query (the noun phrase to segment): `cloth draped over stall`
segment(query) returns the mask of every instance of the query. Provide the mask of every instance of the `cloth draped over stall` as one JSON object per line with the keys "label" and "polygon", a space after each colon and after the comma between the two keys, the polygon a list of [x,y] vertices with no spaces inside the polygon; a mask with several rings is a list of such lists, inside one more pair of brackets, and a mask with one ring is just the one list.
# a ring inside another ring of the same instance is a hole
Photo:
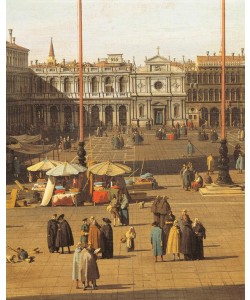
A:
{"label": "cloth draped over stall", "polygon": [[41,140],[41,134],[35,135],[33,136],[25,134],[24,135],[12,136],[8,136],[11,138],[17,140],[17,142],[24,143],[28,143],[26,144],[33,143],[34,143],[40,140]]}
{"label": "cloth draped over stall", "polygon": [[17,142],[19,143],[15,144],[7,145],[7,149],[8,148],[11,150],[15,150],[13,151],[25,154],[40,154],[49,152],[56,148],[56,146],[55,144],[47,145],[37,145],[25,143]]}

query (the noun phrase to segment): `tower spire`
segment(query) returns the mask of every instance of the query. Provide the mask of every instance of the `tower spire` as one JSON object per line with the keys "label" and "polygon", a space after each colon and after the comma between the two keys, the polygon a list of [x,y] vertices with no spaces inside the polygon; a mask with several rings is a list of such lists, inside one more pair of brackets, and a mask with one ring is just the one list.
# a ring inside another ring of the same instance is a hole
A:
{"label": "tower spire", "polygon": [[52,36],[51,39],[50,46],[49,55],[47,61],[48,65],[49,64],[55,65],[55,57],[53,44],[52,40]]}

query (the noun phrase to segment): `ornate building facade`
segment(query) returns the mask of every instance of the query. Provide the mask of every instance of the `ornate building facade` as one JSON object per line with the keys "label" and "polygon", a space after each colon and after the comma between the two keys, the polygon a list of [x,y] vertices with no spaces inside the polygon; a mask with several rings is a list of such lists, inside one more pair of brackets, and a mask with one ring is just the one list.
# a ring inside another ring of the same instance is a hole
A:
{"label": "ornate building facade", "polygon": [[[129,125],[135,123],[138,118],[143,126],[149,120],[156,125],[171,125],[185,122],[190,118],[197,125],[206,120],[208,125],[220,125],[221,90],[220,79],[221,75],[220,64],[220,56],[198,56],[196,64],[189,61],[180,63],[161,56],[157,47],[157,55],[149,59],[145,58],[145,65],[136,67],[135,62],[124,61],[122,54],[108,54],[108,58],[100,59],[94,64],[84,63],[83,78],[84,126],[95,127],[101,124],[106,125]],[[10,30],[10,42],[7,42],[7,130],[11,131],[16,127],[29,127],[32,123],[36,128],[47,127],[55,127],[66,128],[72,125],[78,128],[79,120],[79,67],[77,61],[58,63],[55,58],[53,43],[51,38],[48,58],[46,63],[31,62],[28,68],[28,49],[16,45],[12,37],[12,30]],[[241,125],[244,121],[244,104],[245,100],[244,85],[245,62],[243,53],[239,56],[231,56],[226,58],[227,66],[226,70],[227,120],[228,125],[234,125],[238,121]]]}
{"label": "ornate building facade", "polygon": [[[221,126],[221,55],[217,55],[214,53],[211,57],[208,51],[206,56],[197,56],[196,63],[191,65],[186,71],[186,86],[187,100],[186,104],[187,110],[187,118],[192,120],[194,124],[198,126],[205,122],[209,126]],[[226,56],[225,61],[226,65],[225,70],[225,84],[226,88],[225,93],[226,107],[225,118],[226,126],[240,126],[244,125],[245,113],[245,62],[244,49],[241,49],[241,54],[237,55]]]}

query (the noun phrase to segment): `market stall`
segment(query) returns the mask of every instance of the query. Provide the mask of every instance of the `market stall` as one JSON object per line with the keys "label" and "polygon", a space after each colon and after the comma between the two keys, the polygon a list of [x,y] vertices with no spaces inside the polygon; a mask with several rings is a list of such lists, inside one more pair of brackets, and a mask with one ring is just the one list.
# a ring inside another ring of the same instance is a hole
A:
{"label": "market stall", "polygon": [[50,198],[52,206],[69,206],[78,205],[78,203],[83,202],[82,194],[78,187],[78,179],[79,175],[88,169],[78,164],[72,164],[65,162],[61,164],[46,172],[50,179],[54,179],[50,182],[53,182],[48,189],[47,194],[45,190],[45,193],[47,198],[42,200],[42,206],[48,205]]}
{"label": "market stall", "polygon": [[99,203],[108,203],[111,199],[114,194],[118,195],[119,189],[124,188],[126,189],[126,185],[124,180],[119,179],[119,176],[123,175],[123,174],[131,172],[131,168],[125,165],[118,163],[113,163],[109,161],[104,162],[96,164],[88,168],[89,172],[95,175],[94,178],[92,200],[94,204]]}

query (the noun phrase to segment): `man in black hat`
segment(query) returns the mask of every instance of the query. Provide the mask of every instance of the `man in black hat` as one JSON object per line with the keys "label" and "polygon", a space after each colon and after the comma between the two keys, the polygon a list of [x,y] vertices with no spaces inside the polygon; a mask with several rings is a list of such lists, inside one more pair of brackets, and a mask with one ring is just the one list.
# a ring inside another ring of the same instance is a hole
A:
{"label": "man in black hat", "polygon": [[58,227],[58,223],[56,219],[57,218],[57,214],[53,214],[51,219],[48,221],[47,228],[47,240],[48,244],[49,252],[53,253],[54,252],[58,252],[59,248],[57,247],[56,246],[56,240]]}
{"label": "man in black hat", "polygon": [[81,234],[80,241],[83,245],[88,243],[88,239],[89,225],[87,222],[88,218],[83,218],[82,222],[83,220],[83,222],[81,226]]}
{"label": "man in black hat", "polygon": [[57,220],[58,222],[58,228],[56,240],[56,247],[61,247],[62,249],[61,254],[65,253],[64,252],[64,247],[68,247],[68,253],[72,253],[70,251],[70,246],[73,246],[74,244],[74,240],[71,228],[67,221],[64,218],[64,214],[63,214],[59,216]]}
{"label": "man in black hat", "polygon": [[111,222],[108,218],[104,218],[102,219],[105,224],[101,227],[101,231],[103,235],[104,249],[102,252],[102,258],[112,258],[113,256],[113,231],[111,225],[110,226]]}

